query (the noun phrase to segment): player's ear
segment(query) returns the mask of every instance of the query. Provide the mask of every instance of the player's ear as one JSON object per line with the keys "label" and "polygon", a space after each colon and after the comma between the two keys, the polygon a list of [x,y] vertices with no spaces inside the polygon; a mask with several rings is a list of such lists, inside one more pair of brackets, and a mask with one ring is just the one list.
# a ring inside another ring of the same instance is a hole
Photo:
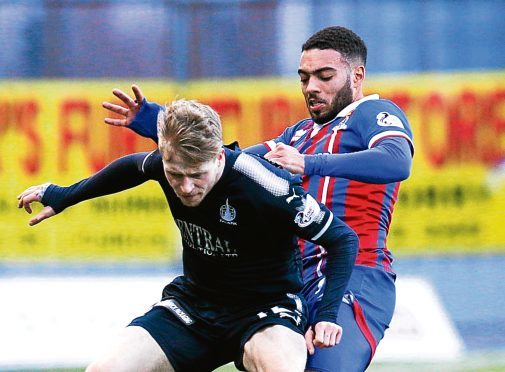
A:
{"label": "player's ear", "polygon": [[363,65],[359,65],[355,67],[354,66],[352,73],[352,82],[354,87],[356,88],[362,85],[366,75],[365,68]]}
{"label": "player's ear", "polygon": [[224,148],[221,148],[219,154],[218,152],[217,159],[220,164],[225,158],[225,153]]}

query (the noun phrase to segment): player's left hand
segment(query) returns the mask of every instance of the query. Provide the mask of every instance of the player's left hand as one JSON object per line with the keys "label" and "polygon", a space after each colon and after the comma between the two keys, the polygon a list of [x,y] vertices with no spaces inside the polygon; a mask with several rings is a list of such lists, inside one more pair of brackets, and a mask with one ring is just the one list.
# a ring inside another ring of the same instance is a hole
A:
{"label": "player's left hand", "polygon": [[126,127],[130,125],[141,108],[143,102],[144,96],[139,86],[135,84],[131,86],[135,99],[122,90],[115,88],[112,92],[115,96],[121,100],[126,107],[110,102],[106,101],[102,103],[102,107],[108,110],[112,115],[117,114],[122,118],[109,117],[105,118],[104,122],[109,125]]}
{"label": "player's left hand", "polygon": [[343,332],[342,327],[335,323],[322,321],[310,327],[305,334],[305,338],[307,349],[310,355],[314,354],[315,347],[324,348],[331,347],[339,343],[341,339]]}
{"label": "player's left hand", "polygon": [[[43,185],[32,186],[27,189],[17,196],[18,202],[18,208],[24,208],[28,214],[32,214],[31,202],[41,202],[42,198],[45,188],[47,188],[47,184],[41,184]],[[32,226],[37,224],[42,221],[55,215],[55,212],[52,207],[46,205],[36,216],[32,217],[29,221],[29,225]]]}
{"label": "player's left hand", "polygon": [[305,162],[304,157],[296,148],[282,143],[278,143],[275,148],[266,154],[265,158],[280,165],[283,168],[295,174],[304,174]]}

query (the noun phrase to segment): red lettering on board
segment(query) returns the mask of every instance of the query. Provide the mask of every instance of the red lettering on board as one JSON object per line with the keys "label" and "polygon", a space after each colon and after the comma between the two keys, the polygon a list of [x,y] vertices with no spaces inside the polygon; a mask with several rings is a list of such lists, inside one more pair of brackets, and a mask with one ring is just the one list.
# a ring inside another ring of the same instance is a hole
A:
{"label": "red lettering on board", "polygon": [[90,128],[92,115],[91,114],[91,108],[89,102],[84,100],[66,100],[61,104],[59,121],[60,125],[60,144],[58,150],[58,170],[65,173],[68,169],[68,152],[71,146],[79,145],[82,149],[85,156],[92,171],[96,172],[105,166],[105,161],[103,153],[94,152],[91,143]]}

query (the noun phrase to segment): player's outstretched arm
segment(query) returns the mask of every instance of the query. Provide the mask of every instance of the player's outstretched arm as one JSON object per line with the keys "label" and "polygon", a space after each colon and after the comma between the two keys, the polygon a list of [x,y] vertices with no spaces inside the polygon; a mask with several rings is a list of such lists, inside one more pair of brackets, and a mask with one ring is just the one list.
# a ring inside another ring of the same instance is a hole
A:
{"label": "player's outstretched arm", "polygon": [[132,88],[135,99],[120,89],[113,89],[112,93],[123,102],[126,107],[109,102],[104,101],[101,105],[111,113],[119,115],[121,118],[108,117],[104,119],[105,123],[110,125],[126,127],[144,137],[152,139],[156,143],[158,142],[157,129],[157,118],[162,106],[152,102],[148,102],[145,98],[139,86],[133,83]]}
{"label": "player's outstretched arm", "polygon": [[[30,187],[17,196],[18,202],[18,208],[24,208],[28,214],[32,214],[31,203],[36,202],[41,203],[42,198],[45,191],[49,185],[49,183],[39,185]],[[29,225],[32,226],[37,224],[42,221],[55,215],[56,214],[54,210],[51,206],[46,206],[36,215],[29,220]]]}
{"label": "player's outstretched arm", "polygon": [[141,108],[143,103],[144,97],[140,87],[133,83],[131,87],[135,98],[135,100],[123,91],[117,88],[113,89],[112,93],[124,103],[127,107],[110,102],[104,101],[101,106],[106,109],[111,113],[119,115],[121,118],[108,117],[104,119],[105,123],[110,125],[126,127],[130,125]]}
{"label": "player's outstretched arm", "polygon": [[34,225],[52,216],[61,212],[68,207],[83,201],[98,197],[115,193],[137,186],[152,178],[145,173],[143,167],[145,160],[153,153],[136,153],[119,158],[92,176],[67,187],[59,186],[55,184],[46,184],[30,187],[18,196],[18,208],[24,208],[28,213],[32,213],[31,202],[40,202],[46,207],[36,216],[31,219],[29,224]]}

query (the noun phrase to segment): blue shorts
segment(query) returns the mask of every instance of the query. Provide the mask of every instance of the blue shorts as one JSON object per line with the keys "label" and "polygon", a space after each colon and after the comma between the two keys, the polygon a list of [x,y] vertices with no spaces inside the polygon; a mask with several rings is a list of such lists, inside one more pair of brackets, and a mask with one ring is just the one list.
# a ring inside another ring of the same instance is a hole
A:
{"label": "blue shorts", "polygon": [[252,299],[246,304],[229,304],[218,303],[214,300],[205,299],[183,283],[179,276],[163,290],[163,299],[144,315],[133,320],[130,325],[145,328],[159,345],[176,371],[211,371],[234,360],[237,369],[243,370],[243,347],[252,335],[262,328],[271,325],[282,325],[302,334],[306,326],[307,307],[303,298],[292,294],[283,295],[260,303]]}
{"label": "blue shorts", "polygon": [[[316,348],[314,355],[308,357],[306,368],[311,371],[328,372],[354,372],[363,371],[368,367],[377,346],[389,325],[393,315],[396,297],[395,284],[395,275],[376,268],[355,265],[344,298],[339,310],[337,321],[343,328],[343,335],[339,344],[331,348]],[[323,279],[318,279],[304,287],[303,293],[306,298],[309,309],[309,325],[314,318],[318,304],[325,286],[319,282]]]}

